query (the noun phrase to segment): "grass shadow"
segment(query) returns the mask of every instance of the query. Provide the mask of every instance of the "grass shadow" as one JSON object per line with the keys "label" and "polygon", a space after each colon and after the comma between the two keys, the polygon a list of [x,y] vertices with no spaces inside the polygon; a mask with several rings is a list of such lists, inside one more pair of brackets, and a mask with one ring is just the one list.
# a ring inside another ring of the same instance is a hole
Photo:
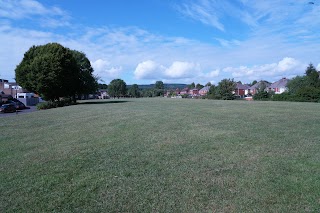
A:
{"label": "grass shadow", "polygon": [[109,104],[122,103],[131,102],[129,101],[115,100],[113,101],[96,101],[80,102],[76,104],[78,105],[82,105],[82,104],[86,105],[95,104]]}

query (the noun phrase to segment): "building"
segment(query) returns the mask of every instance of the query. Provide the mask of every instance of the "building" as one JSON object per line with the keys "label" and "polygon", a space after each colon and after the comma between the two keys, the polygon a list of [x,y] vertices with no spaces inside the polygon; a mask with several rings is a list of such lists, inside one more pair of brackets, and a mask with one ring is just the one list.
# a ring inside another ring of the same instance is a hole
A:
{"label": "building", "polygon": [[199,95],[202,96],[206,95],[209,91],[211,86],[207,86],[203,87],[203,88],[199,90]]}
{"label": "building", "polygon": [[246,90],[246,94],[251,95],[253,95],[257,93],[259,89],[264,88],[266,89],[267,88],[272,84],[266,81],[260,81],[258,82],[252,86],[250,87]]}
{"label": "building", "polygon": [[187,87],[185,88],[180,91],[180,95],[190,94],[189,93],[189,88]]}
{"label": "building", "polygon": [[277,94],[280,94],[288,90],[287,85],[289,81],[289,79],[283,78],[281,79],[280,80],[273,83],[269,86],[267,87],[268,89],[268,91],[274,91],[276,95]]}
{"label": "building", "polygon": [[189,90],[189,94],[192,96],[198,96],[199,94],[199,90],[196,88],[191,89]]}
{"label": "building", "polygon": [[26,91],[15,82],[9,82],[9,81],[4,79],[0,79],[0,91],[1,91],[5,94],[10,95],[14,97],[16,97],[18,92],[19,93],[26,92]]}
{"label": "building", "polygon": [[234,95],[238,96],[243,97],[248,94],[248,90],[250,87],[249,85],[245,85],[244,83],[244,85],[240,83],[236,83],[236,87],[234,93]]}

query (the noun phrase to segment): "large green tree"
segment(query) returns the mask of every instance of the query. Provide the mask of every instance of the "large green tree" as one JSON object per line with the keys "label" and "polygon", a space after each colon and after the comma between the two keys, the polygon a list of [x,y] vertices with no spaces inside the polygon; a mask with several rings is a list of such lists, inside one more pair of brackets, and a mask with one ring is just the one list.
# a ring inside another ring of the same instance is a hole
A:
{"label": "large green tree", "polygon": [[86,58],[84,54],[79,52],[68,49],[57,43],[49,43],[45,45],[33,46],[24,54],[24,57],[20,64],[16,67],[16,79],[17,83],[29,91],[37,93],[47,100],[56,100],[62,97],[73,97],[77,94],[94,90],[96,83],[96,79],[92,74],[93,70],[88,59]]}
{"label": "large green tree", "polygon": [[73,57],[74,57],[77,63],[79,74],[79,79],[78,83],[79,83],[77,90],[77,95],[93,93],[97,91],[99,86],[97,81],[99,77],[95,76],[94,77],[93,71],[94,71],[89,60],[84,53],[74,50],[72,50]]}
{"label": "large green tree", "polygon": [[108,87],[108,92],[111,97],[118,97],[116,98],[122,97],[126,95],[127,88],[126,87],[126,83],[121,79],[115,79],[111,81]]}

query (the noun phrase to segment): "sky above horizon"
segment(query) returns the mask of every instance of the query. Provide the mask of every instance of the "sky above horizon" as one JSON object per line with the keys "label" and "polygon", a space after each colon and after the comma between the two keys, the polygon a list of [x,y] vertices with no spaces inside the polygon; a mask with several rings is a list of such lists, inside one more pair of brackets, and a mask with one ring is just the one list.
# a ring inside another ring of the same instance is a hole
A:
{"label": "sky above horizon", "polygon": [[52,42],[57,42],[69,48],[84,52],[90,60],[94,70],[94,74],[100,77],[102,82],[109,83],[112,79],[121,78],[128,84],[151,84],[158,80],[168,83],[198,83],[205,84],[210,81],[215,84],[226,77],[248,84],[254,80],[265,80],[273,82],[283,77],[291,78],[297,75],[303,75],[308,64],[312,63],[320,71],[320,0],[309,1],[301,0],[289,0],[285,1],[271,0],[158,0],[46,0],[0,0],[0,78],[13,81],[16,67],[21,61],[25,52],[33,45],[41,45]]}

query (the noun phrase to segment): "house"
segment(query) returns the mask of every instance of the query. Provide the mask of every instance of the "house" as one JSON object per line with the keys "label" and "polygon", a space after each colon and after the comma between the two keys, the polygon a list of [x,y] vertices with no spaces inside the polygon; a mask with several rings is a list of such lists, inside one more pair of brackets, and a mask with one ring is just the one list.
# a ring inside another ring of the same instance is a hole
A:
{"label": "house", "polygon": [[101,99],[109,99],[110,98],[108,93],[107,90],[108,89],[100,89],[98,93],[98,98]]}
{"label": "house", "polygon": [[187,87],[185,88],[180,91],[180,95],[184,95],[189,94],[189,88]]}
{"label": "house", "polygon": [[199,94],[199,90],[196,88],[191,89],[189,90],[189,94],[192,96],[198,96]]}
{"label": "house", "polygon": [[211,86],[207,86],[203,87],[203,88],[199,90],[199,95],[202,96],[206,95],[209,91]]}
{"label": "house", "polygon": [[286,86],[289,81],[289,79],[283,78],[281,79],[280,80],[273,83],[269,86],[267,87],[268,89],[268,91],[274,91],[276,95],[277,94],[280,94],[288,90]]}
{"label": "house", "polygon": [[249,90],[250,86],[245,84],[244,85],[240,83],[236,83],[236,87],[234,93],[234,95],[238,96],[243,97],[248,94],[248,88]]}
{"label": "house", "polygon": [[271,85],[269,82],[261,80],[261,81],[258,82],[252,86],[247,89],[246,94],[251,95],[249,94],[253,95],[257,93],[259,89],[264,88],[262,87],[267,88]]}
{"label": "house", "polygon": [[25,92],[26,91],[15,82],[9,82],[9,81],[4,79],[0,79],[0,90],[4,93],[10,95],[14,97],[16,97],[17,93]]}

